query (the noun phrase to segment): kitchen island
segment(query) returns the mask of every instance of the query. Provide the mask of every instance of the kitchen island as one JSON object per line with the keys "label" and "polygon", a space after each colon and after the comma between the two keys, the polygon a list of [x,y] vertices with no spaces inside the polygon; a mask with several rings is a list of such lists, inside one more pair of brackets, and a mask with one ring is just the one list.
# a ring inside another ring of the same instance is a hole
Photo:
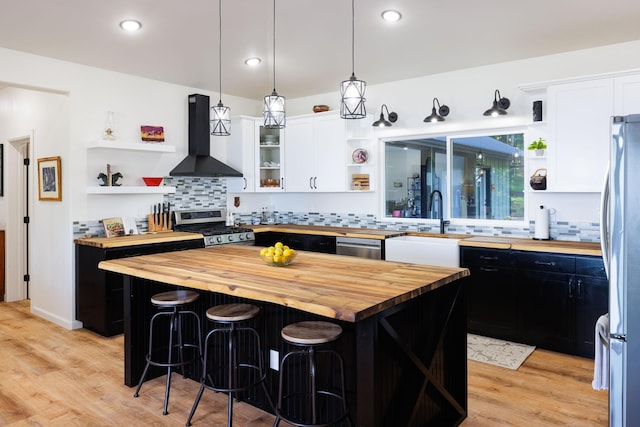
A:
{"label": "kitchen island", "polygon": [[[100,268],[125,275],[125,384],[134,386],[144,366],[144,357],[148,343],[148,323],[155,310],[149,301],[152,294],[177,287],[201,290],[201,298],[192,306],[205,320],[205,310],[215,304],[246,301],[259,305],[263,312],[254,325],[262,335],[266,357],[275,351],[281,356],[288,350],[280,337],[280,330],[287,324],[303,320],[333,320],[342,326],[344,334],[335,347],[345,358],[348,401],[352,421],[359,426],[416,425],[458,425],[466,416],[466,309],[461,279],[469,274],[467,269],[432,267],[300,251],[292,264],[286,267],[269,267],[258,256],[259,247],[223,245],[215,247],[105,261],[100,263]],[[251,404],[269,410],[266,400],[258,390],[244,399]],[[268,369],[267,387],[273,396],[277,391],[277,371]],[[203,320],[206,330],[211,327]]]}

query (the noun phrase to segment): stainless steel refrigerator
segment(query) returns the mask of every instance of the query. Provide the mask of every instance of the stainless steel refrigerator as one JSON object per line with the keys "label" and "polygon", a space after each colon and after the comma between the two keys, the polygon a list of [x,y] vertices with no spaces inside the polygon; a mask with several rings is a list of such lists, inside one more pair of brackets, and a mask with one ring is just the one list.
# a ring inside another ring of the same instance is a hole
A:
{"label": "stainless steel refrigerator", "polygon": [[609,279],[609,426],[640,426],[640,114],[633,115],[613,117],[611,123],[611,140],[609,168],[602,199],[601,241],[604,259]]}

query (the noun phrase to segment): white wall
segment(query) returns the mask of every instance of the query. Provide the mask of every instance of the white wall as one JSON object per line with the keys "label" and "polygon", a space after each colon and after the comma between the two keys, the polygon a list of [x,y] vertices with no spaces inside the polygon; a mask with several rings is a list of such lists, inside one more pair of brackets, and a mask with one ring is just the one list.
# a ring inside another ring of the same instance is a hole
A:
{"label": "white wall", "polygon": [[[142,216],[160,196],[98,196],[85,194],[85,187],[93,183],[103,164],[110,162],[130,181],[147,174],[164,175],[187,154],[187,94],[195,93],[217,96],[198,89],[158,82],[0,48],[0,84],[56,94],[53,98],[16,91],[7,97],[26,109],[4,109],[0,124],[15,121],[24,125],[12,135],[1,133],[0,137],[19,137],[33,128],[35,157],[61,155],[63,168],[63,202],[35,202],[34,221],[40,243],[33,247],[32,310],[66,327],[75,327],[73,308],[74,295],[72,221],[117,216]],[[383,102],[400,115],[387,137],[395,133],[412,134],[440,130],[486,127],[488,122],[481,114],[492,102],[495,88],[512,101],[508,117],[499,122],[506,125],[530,121],[532,99],[519,88],[520,84],[584,75],[640,68],[640,41],[599,48],[488,66],[384,84],[369,85],[367,92],[369,113],[376,116]],[[363,194],[242,194],[241,212],[258,210],[263,206],[270,206],[279,210],[331,212],[379,213],[382,191]],[[178,152],[167,154],[136,155],[132,158],[98,153],[102,158],[89,158],[84,144],[101,135],[107,111],[116,112],[116,131],[120,139],[138,141],[139,124],[164,125],[168,144],[176,145]],[[557,219],[596,220],[597,195],[536,195],[534,206],[540,203],[557,208]],[[287,101],[288,115],[309,114],[314,104],[326,104],[338,109],[338,81],[335,92]],[[230,106],[234,115],[260,116],[261,102],[223,95],[224,103]],[[433,96],[450,106],[452,112],[443,125],[424,124],[422,120],[430,111]],[[213,144],[211,153],[225,162],[231,146]],[[7,212],[13,208],[0,203],[0,224],[6,224]],[[50,123],[46,119],[56,108],[55,119]],[[26,111],[32,108],[40,115],[32,116]],[[46,134],[53,131],[57,137],[48,139]],[[359,76],[366,80],[366,69]]]}
{"label": "white wall", "polygon": [[[111,163],[124,174],[128,184],[148,175],[165,175],[187,154],[187,96],[192,93],[218,96],[202,90],[163,83],[0,48],[0,83],[11,88],[0,91],[0,142],[7,144],[7,139],[33,134],[32,171],[36,170],[37,158],[60,155],[62,164],[62,202],[37,201],[37,185],[32,179],[31,190],[33,209],[31,213],[31,270],[30,295],[32,312],[67,328],[80,327],[75,318],[74,249],[72,238],[72,222],[76,220],[99,219],[111,216],[141,216],[147,213],[152,203],[160,201],[163,196],[106,196],[86,195],[85,187],[95,184],[98,173]],[[176,153],[123,155],[107,151],[86,150],[87,141],[101,137],[107,111],[115,111],[118,140],[139,141],[139,126],[145,124],[165,126],[167,143],[177,146]],[[260,102],[229,96],[223,98],[235,114],[259,115]],[[5,196],[0,203],[0,224],[7,228],[8,243],[19,238],[21,228],[9,224],[9,212],[18,208],[8,205],[9,196]],[[225,160],[226,148],[212,147],[212,154],[222,150],[221,160]],[[5,171],[5,180],[10,180],[14,173],[14,169]],[[15,258],[7,258],[8,269],[15,265]],[[17,286],[13,280],[7,287]],[[17,259],[19,253],[10,253]],[[7,292],[8,300],[14,295]]]}
{"label": "white wall", "polygon": [[[376,130],[376,135],[381,138],[393,138],[400,135],[408,136],[431,133],[442,134],[463,130],[497,127],[522,126],[532,121],[532,101],[539,99],[520,90],[521,85],[588,75],[592,75],[640,68],[640,41],[626,43],[462,70],[389,83],[368,86],[366,91],[368,119],[371,123],[378,118],[382,103],[386,104],[390,110],[398,113],[398,121],[390,128]],[[555,221],[583,221],[598,222],[599,193],[572,193],[532,193],[527,205],[529,218],[534,218],[535,207],[541,204],[556,209]],[[355,204],[328,204],[322,212],[372,213],[381,214],[383,191],[359,195]],[[287,113],[292,116],[310,113],[315,104],[327,104],[332,110],[339,109],[338,81],[336,91],[302,98],[287,100]],[[483,117],[482,113],[491,106],[496,88],[502,96],[510,99],[511,106],[506,117],[497,119]],[[315,194],[278,195],[275,208],[282,211],[296,210],[293,206],[299,205],[316,198]],[[452,109],[445,122],[435,124],[422,122],[430,114],[434,96]],[[242,195],[245,202],[239,211],[259,210],[264,195]],[[358,76],[366,81],[366,70],[360,70]],[[384,188],[379,181],[376,188]],[[347,210],[348,205],[356,209]],[[261,202],[254,203],[254,197]]]}

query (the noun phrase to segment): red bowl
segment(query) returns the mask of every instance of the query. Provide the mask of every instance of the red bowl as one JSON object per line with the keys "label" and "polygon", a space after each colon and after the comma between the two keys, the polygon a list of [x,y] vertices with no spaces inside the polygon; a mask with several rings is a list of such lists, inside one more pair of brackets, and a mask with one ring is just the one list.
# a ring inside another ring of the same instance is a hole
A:
{"label": "red bowl", "polygon": [[147,186],[159,186],[163,179],[163,177],[142,177],[143,180]]}

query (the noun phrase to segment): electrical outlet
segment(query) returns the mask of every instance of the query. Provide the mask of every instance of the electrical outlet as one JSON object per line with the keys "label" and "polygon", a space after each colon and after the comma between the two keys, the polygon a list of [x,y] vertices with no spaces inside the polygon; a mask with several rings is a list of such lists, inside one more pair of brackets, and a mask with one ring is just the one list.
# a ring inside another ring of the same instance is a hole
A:
{"label": "electrical outlet", "polygon": [[276,350],[270,349],[269,358],[270,369],[277,371],[279,370],[279,352]]}

